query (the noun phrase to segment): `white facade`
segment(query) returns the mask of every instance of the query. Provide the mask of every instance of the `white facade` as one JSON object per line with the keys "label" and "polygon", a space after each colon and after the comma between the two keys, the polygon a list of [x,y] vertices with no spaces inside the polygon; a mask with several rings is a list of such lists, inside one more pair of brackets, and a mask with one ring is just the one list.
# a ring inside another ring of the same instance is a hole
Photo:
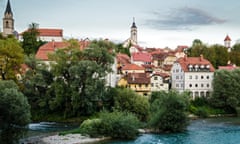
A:
{"label": "white facade", "polygon": [[49,42],[53,41],[58,42],[62,42],[63,41],[63,37],[55,36],[42,36],[38,37],[39,40]]}
{"label": "white facade", "polygon": [[150,77],[152,78],[150,80],[151,84],[151,89],[152,93],[154,91],[168,91],[169,89],[169,83],[165,80],[167,79],[163,79],[165,78],[159,75],[154,75]]}
{"label": "white facade", "polygon": [[179,63],[174,63],[174,64],[171,71],[172,79],[172,89],[174,89],[180,92],[186,91],[190,91],[193,98],[198,97],[205,96],[209,96],[210,92],[213,90],[212,83],[214,72],[208,71],[188,71],[186,72],[184,71]]}

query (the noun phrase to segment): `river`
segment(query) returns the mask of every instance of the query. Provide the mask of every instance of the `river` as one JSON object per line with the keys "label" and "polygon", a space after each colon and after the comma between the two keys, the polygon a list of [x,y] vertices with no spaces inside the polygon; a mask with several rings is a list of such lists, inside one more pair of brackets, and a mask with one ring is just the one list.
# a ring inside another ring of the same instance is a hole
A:
{"label": "river", "polygon": [[[173,134],[144,134],[140,135],[137,139],[129,141],[111,141],[103,144],[236,144],[240,143],[240,118],[214,118],[210,119],[204,119],[194,120],[190,122],[190,124],[185,132]],[[44,135],[47,135],[61,131],[75,128],[79,125],[66,124],[58,123],[40,122],[42,123],[30,123],[27,127],[23,128],[15,128],[5,132],[0,131],[0,144],[17,144],[21,142],[18,142],[25,138],[30,137],[36,137]]]}
{"label": "river", "polygon": [[238,118],[215,118],[213,119],[203,119],[191,121],[190,125],[188,126],[187,131],[181,133],[171,134],[144,134],[138,137],[137,139],[129,141],[116,141],[106,143],[108,144],[239,144],[240,142],[240,119]]}

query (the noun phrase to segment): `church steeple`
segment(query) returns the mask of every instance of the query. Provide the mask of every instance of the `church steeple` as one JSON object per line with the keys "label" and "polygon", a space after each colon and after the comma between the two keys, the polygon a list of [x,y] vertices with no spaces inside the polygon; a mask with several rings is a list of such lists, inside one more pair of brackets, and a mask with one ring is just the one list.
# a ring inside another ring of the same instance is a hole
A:
{"label": "church steeple", "polygon": [[133,22],[131,28],[131,38],[130,36],[131,43],[136,44],[137,44],[137,28],[135,22],[135,18],[133,18]]}
{"label": "church steeple", "polygon": [[7,36],[13,34],[14,30],[14,22],[13,15],[11,7],[10,0],[8,0],[6,8],[4,15],[3,22],[3,36]]}
{"label": "church steeple", "polygon": [[5,12],[5,16],[7,14],[9,14],[13,15],[11,8],[10,1],[8,0],[7,5]]}

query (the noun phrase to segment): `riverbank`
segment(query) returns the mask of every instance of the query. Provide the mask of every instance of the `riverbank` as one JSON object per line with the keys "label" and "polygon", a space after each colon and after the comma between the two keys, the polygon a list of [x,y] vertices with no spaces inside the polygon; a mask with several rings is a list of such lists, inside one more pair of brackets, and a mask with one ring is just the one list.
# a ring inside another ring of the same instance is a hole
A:
{"label": "riverbank", "polygon": [[85,136],[84,136],[80,134],[71,134],[63,135],[53,134],[51,135],[47,135],[49,136],[44,135],[42,136],[32,137],[22,140],[20,140],[20,144],[53,144],[85,144],[96,143],[102,141],[108,140],[111,138],[107,137],[96,138],[92,138]]}

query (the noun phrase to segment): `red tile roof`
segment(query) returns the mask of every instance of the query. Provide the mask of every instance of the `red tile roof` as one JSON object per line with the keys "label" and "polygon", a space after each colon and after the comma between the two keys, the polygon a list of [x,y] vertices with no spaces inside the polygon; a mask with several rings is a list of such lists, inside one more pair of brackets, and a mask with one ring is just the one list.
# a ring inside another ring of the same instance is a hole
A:
{"label": "red tile roof", "polygon": [[129,73],[128,72],[127,79],[128,84],[150,84],[150,78],[148,74],[144,73]]}
{"label": "red tile roof", "polygon": [[133,61],[151,62],[152,61],[152,57],[151,54],[147,53],[138,52],[136,53],[132,53],[132,56],[131,54]]}
{"label": "red tile roof", "polygon": [[230,37],[227,35],[224,40],[225,41],[231,41]]}
{"label": "red tile roof", "polygon": [[176,52],[184,52],[184,50],[188,48],[188,46],[182,45],[181,45],[177,47],[175,51]]}
{"label": "red tile roof", "polygon": [[219,66],[218,69],[221,70],[233,70],[239,68],[240,68],[240,67],[238,67],[235,65],[230,65],[226,66]]}
{"label": "red tile roof", "polygon": [[210,62],[206,59],[203,58],[203,56],[197,57],[189,57],[185,56],[184,58],[180,58],[176,61],[181,65],[181,69],[182,68],[184,72],[189,72],[189,65],[194,66],[198,65],[199,67],[203,65],[204,66],[209,66],[209,68],[210,72],[214,72],[215,69],[214,68]]}
{"label": "red tile roof", "polygon": [[155,72],[157,73],[153,73],[152,76],[152,77],[155,76],[160,76],[164,78],[169,77],[170,77],[170,75],[166,73],[165,73]]}
{"label": "red tile roof", "polygon": [[135,64],[125,64],[127,65],[123,66],[122,70],[145,70],[144,67],[139,66]]}
{"label": "red tile roof", "polygon": [[[51,41],[53,42],[49,42],[41,46],[38,50],[35,56],[37,57],[35,58],[42,60],[46,60],[47,62],[48,58],[48,54],[50,53],[53,53],[56,49],[65,48],[68,46],[68,43],[64,42],[57,42]],[[90,41],[79,41],[80,50],[82,50],[86,47],[88,46],[89,42]]]}
{"label": "red tile roof", "polygon": [[116,57],[117,57],[117,63],[121,64],[122,65],[130,64],[131,62],[130,57],[126,54],[124,54],[118,53]]}
{"label": "red tile roof", "polygon": [[[44,28],[40,28],[38,29],[37,29],[39,33],[39,36],[48,36],[51,37],[49,36],[56,37],[63,37],[63,30],[61,29],[52,29]],[[24,32],[19,35],[21,35],[25,32],[29,30],[24,31]]]}

